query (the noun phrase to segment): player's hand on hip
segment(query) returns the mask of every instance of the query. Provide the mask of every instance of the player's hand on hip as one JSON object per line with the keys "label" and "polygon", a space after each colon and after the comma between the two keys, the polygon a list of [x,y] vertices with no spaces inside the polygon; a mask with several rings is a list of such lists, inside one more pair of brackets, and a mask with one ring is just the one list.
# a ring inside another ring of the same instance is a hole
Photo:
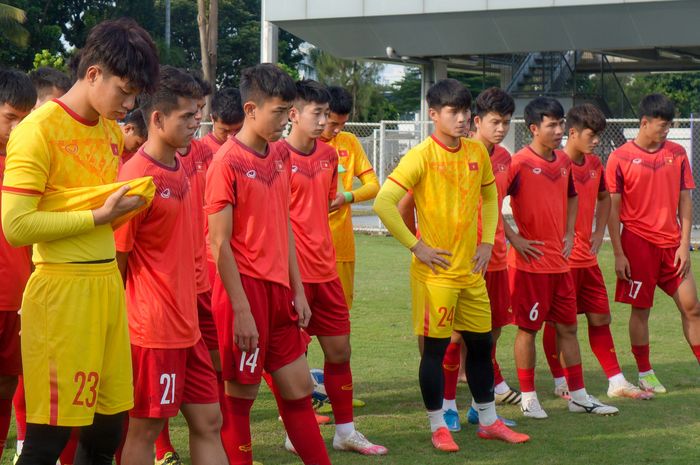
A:
{"label": "player's hand on hip", "polygon": [[674,261],[674,265],[677,269],[675,275],[684,278],[690,270],[690,259],[689,246],[681,244],[677,250],[675,254]]}
{"label": "player's hand on hip", "polygon": [[329,207],[329,212],[333,212],[338,210],[340,207],[346,203],[345,197],[343,193],[337,193],[336,197],[335,198],[331,203]]}
{"label": "player's hand on hip", "polygon": [[294,304],[294,308],[297,313],[298,317],[298,323],[300,328],[306,328],[309,324],[312,313],[309,305],[304,293],[300,292],[295,295],[293,300]]}
{"label": "player's hand on hip", "polygon": [[542,241],[530,240],[524,238],[518,234],[513,237],[511,241],[511,246],[515,248],[517,252],[521,255],[526,262],[529,263],[531,258],[537,260],[545,253],[537,247],[545,244]]}
{"label": "player's hand on hip", "polygon": [[574,234],[572,233],[564,236],[563,241],[563,247],[562,254],[567,260],[569,257],[573,249],[574,241]]}
{"label": "player's hand on hip", "polygon": [[615,255],[615,273],[619,279],[629,281],[631,278],[631,268],[628,260],[624,254]]}
{"label": "player's hand on hip", "polygon": [[449,251],[441,249],[433,248],[425,244],[422,239],[417,242],[415,246],[411,248],[412,253],[416,256],[416,258],[426,265],[432,270],[434,274],[439,274],[436,265],[446,270],[452,265],[446,257],[453,255]]}
{"label": "player's hand on hip", "polygon": [[598,254],[603,242],[604,236],[603,234],[598,234],[594,233],[592,236],[591,241],[591,246],[590,253],[594,255]]}
{"label": "player's hand on hip", "polygon": [[145,201],[142,197],[137,195],[127,197],[126,193],[132,188],[128,185],[124,185],[108,197],[102,207],[92,210],[94,223],[96,226],[110,223],[115,219],[123,215],[144,205]]}
{"label": "player's hand on hip", "polygon": [[248,302],[241,302],[233,305],[234,313],[234,343],[238,346],[241,351],[250,352],[255,351],[258,346],[259,334]]}
{"label": "player's hand on hip", "polygon": [[479,273],[484,274],[487,270],[488,264],[490,260],[492,252],[493,244],[483,243],[478,245],[474,256],[472,260],[474,264],[473,273]]}

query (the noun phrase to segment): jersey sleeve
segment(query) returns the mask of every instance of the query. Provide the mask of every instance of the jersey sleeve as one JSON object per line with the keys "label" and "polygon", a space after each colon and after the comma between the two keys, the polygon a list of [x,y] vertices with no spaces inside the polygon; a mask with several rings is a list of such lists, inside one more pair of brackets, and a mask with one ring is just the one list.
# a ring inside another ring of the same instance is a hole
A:
{"label": "jersey sleeve", "polygon": [[407,191],[420,182],[424,172],[424,163],[421,154],[418,150],[410,150],[401,160],[398,165],[391,174],[388,179]]}
{"label": "jersey sleeve", "polygon": [[7,148],[6,166],[3,183],[3,190],[17,194],[38,196],[43,195],[48,178],[51,164],[50,153],[49,149],[38,124],[29,122],[18,125],[12,132]]}
{"label": "jersey sleeve", "polygon": [[236,206],[235,177],[233,167],[228,157],[217,157],[212,162],[207,172],[205,195],[205,213],[210,214],[218,213],[228,205]]}
{"label": "jersey sleeve", "polygon": [[624,186],[624,179],[621,172],[617,155],[613,152],[608,159],[605,171],[605,175],[607,190],[611,193],[622,193]]}
{"label": "jersey sleeve", "polygon": [[686,154],[683,154],[681,162],[681,183],[680,190],[691,190],[696,188],[689,162]]}

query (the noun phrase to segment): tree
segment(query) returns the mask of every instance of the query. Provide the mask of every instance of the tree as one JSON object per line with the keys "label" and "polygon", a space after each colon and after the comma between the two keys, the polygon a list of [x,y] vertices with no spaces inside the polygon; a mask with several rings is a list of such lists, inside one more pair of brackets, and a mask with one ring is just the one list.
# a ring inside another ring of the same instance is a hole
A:
{"label": "tree", "polygon": [[421,72],[420,68],[414,67],[407,67],[402,79],[392,85],[392,91],[389,98],[397,110],[400,119],[413,119],[413,115],[420,111],[421,102]]}
{"label": "tree", "polygon": [[4,3],[0,3],[0,34],[14,44],[25,49],[28,43],[29,33],[22,25],[27,20],[25,11],[21,9]]}
{"label": "tree", "polygon": [[[198,0],[198,14],[197,18],[198,22],[200,45],[202,69],[202,73],[205,80],[214,83],[216,82],[217,53],[218,35],[218,0]],[[211,96],[207,96],[206,103],[202,116],[205,121],[209,119],[211,108]]]}
{"label": "tree", "polygon": [[58,53],[52,55],[47,49],[43,49],[40,53],[36,53],[33,64],[33,69],[35,70],[42,67],[50,67],[54,68],[63,72],[67,72],[65,60],[62,55]]}

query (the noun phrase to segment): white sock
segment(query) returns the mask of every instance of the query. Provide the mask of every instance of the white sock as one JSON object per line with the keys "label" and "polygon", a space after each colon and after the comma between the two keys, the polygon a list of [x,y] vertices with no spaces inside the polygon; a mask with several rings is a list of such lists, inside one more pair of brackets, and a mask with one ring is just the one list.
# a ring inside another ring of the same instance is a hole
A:
{"label": "white sock", "polygon": [[428,418],[430,423],[431,432],[436,432],[439,428],[444,427],[446,428],[447,426],[445,422],[442,409],[438,410],[432,411],[427,411]]}
{"label": "white sock", "polygon": [[627,382],[623,374],[619,373],[609,378],[609,382],[610,386],[619,386],[623,385]]}
{"label": "white sock", "polygon": [[22,447],[23,449],[23,444],[24,440],[17,440],[16,443],[16,453],[17,455],[21,455]]}
{"label": "white sock", "polygon": [[502,381],[494,387],[494,390],[495,394],[500,394],[498,395],[506,394],[510,389],[509,385],[504,381]]}
{"label": "white sock", "polygon": [[554,378],[554,382],[555,388],[563,385],[566,384],[566,378],[564,377],[556,377],[558,378]]}
{"label": "white sock", "polygon": [[571,400],[580,404],[587,404],[588,402],[588,395],[585,388],[581,388],[581,389],[574,391],[570,391]]}
{"label": "white sock", "polygon": [[480,425],[487,426],[491,426],[497,421],[497,417],[495,405],[495,401],[484,403],[478,403],[472,400],[472,407],[478,412],[479,420]]}
{"label": "white sock", "polygon": [[654,374],[654,369],[642,372],[639,372],[639,376],[640,378],[651,374]]}
{"label": "white sock", "polygon": [[354,422],[348,422],[350,423],[336,424],[335,433],[338,437],[342,438],[346,438],[350,436],[355,430]]}
{"label": "white sock", "polygon": [[537,393],[534,391],[530,392],[522,392],[521,395],[521,401],[523,405],[527,403],[529,400],[533,399],[537,400]]}
{"label": "white sock", "polygon": [[452,400],[444,399],[443,398],[443,402],[442,407],[443,411],[449,410],[458,411],[457,405],[456,403],[456,399],[450,399]]}

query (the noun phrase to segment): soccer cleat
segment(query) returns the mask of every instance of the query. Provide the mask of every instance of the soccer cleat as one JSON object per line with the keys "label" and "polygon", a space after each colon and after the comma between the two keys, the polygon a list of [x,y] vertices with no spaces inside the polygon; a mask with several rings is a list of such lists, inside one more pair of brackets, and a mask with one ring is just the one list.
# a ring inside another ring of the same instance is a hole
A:
{"label": "soccer cleat", "polygon": [[439,450],[445,452],[455,452],[459,451],[459,446],[455,443],[449,430],[445,427],[439,427],[436,431],[432,433],[432,438],[431,440],[434,447]]}
{"label": "soccer cleat", "polygon": [[654,398],[654,392],[643,390],[636,386],[626,381],[624,383],[616,386],[610,385],[607,392],[608,397],[615,398],[623,397],[641,400],[648,400]]}
{"label": "soccer cleat", "polygon": [[[467,415],[467,419],[468,423],[475,425],[479,425],[479,419],[478,412],[472,406],[468,411]],[[513,420],[509,419],[497,415],[498,420],[502,421],[506,426],[511,427],[515,427],[518,423]]]}
{"label": "soccer cleat", "polygon": [[499,440],[513,444],[522,443],[529,441],[530,437],[525,434],[519,433],[508,428],[501,420],[497,420],[495,423],[489,426],[480,425],[477,434],[480,438],[490,440]]}
{"label": "soccer cleat", "polygon": [[666,389],[660,382],[654,373],[651,373],[644,376],[640,376],[638,386],[643,390],[657,394],[663,394],[668,393]]}
{"label": "soccer cleat", "polygon": [[461,426],[459,416],[459,414],[456,410],[448,409],[443,412],[443,416],[448,429],[451,432],[457,432],[461,431]]}
{"label": "soccer cleat", "polygon": [[16,465],[19,459],[19,455],[16,451],[15,453],[12,461],[12,465]]}
{"label": "soccer cleat", "polygon": [[315,413],[315,415],[316,421],[318,425],[325,425],[331,422],[331,420],[329,416],[322,415]]}
{"label": "soccer cleat", "polygon": [[363,434],[355,430],[351,435],[345,438],[342,438],[336,434],[333,440],[333,449],[341,451],[352,451],[357,452],[363,455],[385,455],[388,453],[388,449],[383,446],[371,443]]}
{"label": "soccer cleat", "polygon": [[557,396],[565,400],[570,400],[570,394],[567,382],[562,384],[558,385],[555,386],[553,393],[554,392],[555,396]]}
{"label": "soccer cleat", "polygon": [[549,417],[542,407],[537,398],[532,398],[526,401],[524,399],[521,403],[521,410],[524,416],[535,419],[545,419]]}
{"label": "soccer cleat", "polygon": [[569,411],[575,413],[586,413],[607,416],[615,415],[619,413],[619,409],[613,406],[606,405],[591,395],[587,395],[587,402],[583,403],[579,403],[571,399],[568,404]]}
{"label": "soccer cleat", "polygon": [[363,401],[359,399],[354,399],[353,397],[352,404],[354,408],[361,408],[365,406],[366,406],[366,402]]}
{"label": "soccer cleat", "polygon": [[521,392],[517,390],[510,388],[506,393],[502,394],[494,394],[495,400],[497,405],[519,405],[521,401]]}
{"label": "soccer cleat", "polygon": [[179,456],[176,452],[166,452],[161,460],[155,460],[155,465],[184,465]]}

